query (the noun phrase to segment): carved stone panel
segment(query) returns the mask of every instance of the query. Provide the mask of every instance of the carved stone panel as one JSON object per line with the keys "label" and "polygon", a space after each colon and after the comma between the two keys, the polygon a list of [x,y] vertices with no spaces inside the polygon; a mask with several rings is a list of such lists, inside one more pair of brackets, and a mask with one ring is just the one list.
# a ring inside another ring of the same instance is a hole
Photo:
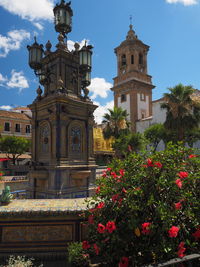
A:
{"label": "carved stone panel", "polygon": [[73,225],[67,224],[69,225],[28,225],[7,227],[3,227],[2,232],[2,242],[7,243],[20,242],[18,243],[25,242],[43,242],[64,241],[73,241]]}

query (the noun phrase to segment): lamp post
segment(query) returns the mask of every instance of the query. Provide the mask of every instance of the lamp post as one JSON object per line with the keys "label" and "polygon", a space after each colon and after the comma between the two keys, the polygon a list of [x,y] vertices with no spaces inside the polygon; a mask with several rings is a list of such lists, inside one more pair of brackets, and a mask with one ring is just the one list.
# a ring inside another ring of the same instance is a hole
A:
{"label": "lamp post", "polygon": [[[85,44],[80,50],[78,44],[75,44],[75,51],[69,51],[67,47],[67,35],[72,29],[72,20],[73,12],[71,8],[71,1],[65,4],[65,0],[61,0],[59,4],[56,4],[53,10],[54,14],[55,31],[59,33],[58,38],[59,42],[56,47],[61,50],[73,57],[73,60],[78,62],[78,71],[73,72],[73,80],[81,80],[79,85],[80,89],[76,90],[78,92],[82,90],[84,94],[84,99],[88,99],[89,90],[86,87],[90,85],[91,81],[91,75],[92,63],[91,65],[92,57],[92,46]],[[29,53],[29,65],[34,71],[35,75],[39,77],[39,81],[41,85],[48,87],[53,82],[55,82],[56,78],[53,81],[51,77],[53,74],[55,78],[57,75],[56,71],[51,67],[49,67],[49,63],[54,54],[51,50],[51,44],[49,40],[45,46],[47,51],[44,51],[42,44],[38,44],[35,36],[35,42],[31,46],[27,46]],[[58,77],[56,83],[60,82],[60,77]],[[74,69],[73,63],[70,68]],[[66,90],[63,91],[66,92]]]}

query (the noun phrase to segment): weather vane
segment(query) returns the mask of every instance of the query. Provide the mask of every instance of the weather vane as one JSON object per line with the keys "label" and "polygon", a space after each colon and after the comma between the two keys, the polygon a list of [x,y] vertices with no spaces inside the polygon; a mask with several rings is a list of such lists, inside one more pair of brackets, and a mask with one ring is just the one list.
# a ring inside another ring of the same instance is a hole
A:
{"label": "weather vane", "polygon": [[132,26],[132,15],[130,15],[130,23]]}

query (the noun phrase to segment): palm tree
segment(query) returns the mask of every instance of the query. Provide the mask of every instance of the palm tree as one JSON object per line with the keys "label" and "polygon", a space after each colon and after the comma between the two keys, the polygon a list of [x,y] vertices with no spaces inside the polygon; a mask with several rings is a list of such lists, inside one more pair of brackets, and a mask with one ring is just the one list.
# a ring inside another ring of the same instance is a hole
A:
{"label": "palm tree", "polygon": [[114,107],[112,111],[112,109],[108,109],[109,113],[105,113],[104,117],[103,115],[104,120],[101,122],[105,124],[105,128],[103,130],[103,134],[105,139],[109,139],[111,137],[118,138],[122,132],[129,132],[129,122],[127,121],[127,117],[128,115],[126,110],[124,110],[120,107]]}
{"label": "palm tree", "polygon": [[200,120],[200,103],[194,98],[196,90],[191,86],[185,86],[180,83],[174,87],[169,88],[170,93],[165,93],[164,98],[165,102],[161,104],[161,108],[167,110],[166,119],[164,124],[165,128],[171,131],[176,133],[178,141],[183,141],[185,137],[186,131],[192,129],[197,128]]}

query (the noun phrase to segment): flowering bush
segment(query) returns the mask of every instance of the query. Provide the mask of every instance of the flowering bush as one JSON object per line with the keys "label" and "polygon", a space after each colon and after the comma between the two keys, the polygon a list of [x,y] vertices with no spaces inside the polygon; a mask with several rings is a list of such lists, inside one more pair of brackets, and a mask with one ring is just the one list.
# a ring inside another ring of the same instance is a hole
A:
{"label": "flowering bush", "polygon": [[83,250],[92,257],[98,255],[102,262],[106,262],[110,266],[117,266],[122,267],[133,266],[141,266],[144,264],[162,262],[175,257],[180,257],[200,251],[200,157],[194,154],[192,150],[178,145],[174,146],[171,145],[164,151],[151,154],[131,154],[123,161],[119,160],[115,160],[110,167],[103,173],[102,178],[97,181],[96,195],[92,199],[88,201],[88,211],[84,214],[87,220],[88,232],[88,239],[83,242]]}

